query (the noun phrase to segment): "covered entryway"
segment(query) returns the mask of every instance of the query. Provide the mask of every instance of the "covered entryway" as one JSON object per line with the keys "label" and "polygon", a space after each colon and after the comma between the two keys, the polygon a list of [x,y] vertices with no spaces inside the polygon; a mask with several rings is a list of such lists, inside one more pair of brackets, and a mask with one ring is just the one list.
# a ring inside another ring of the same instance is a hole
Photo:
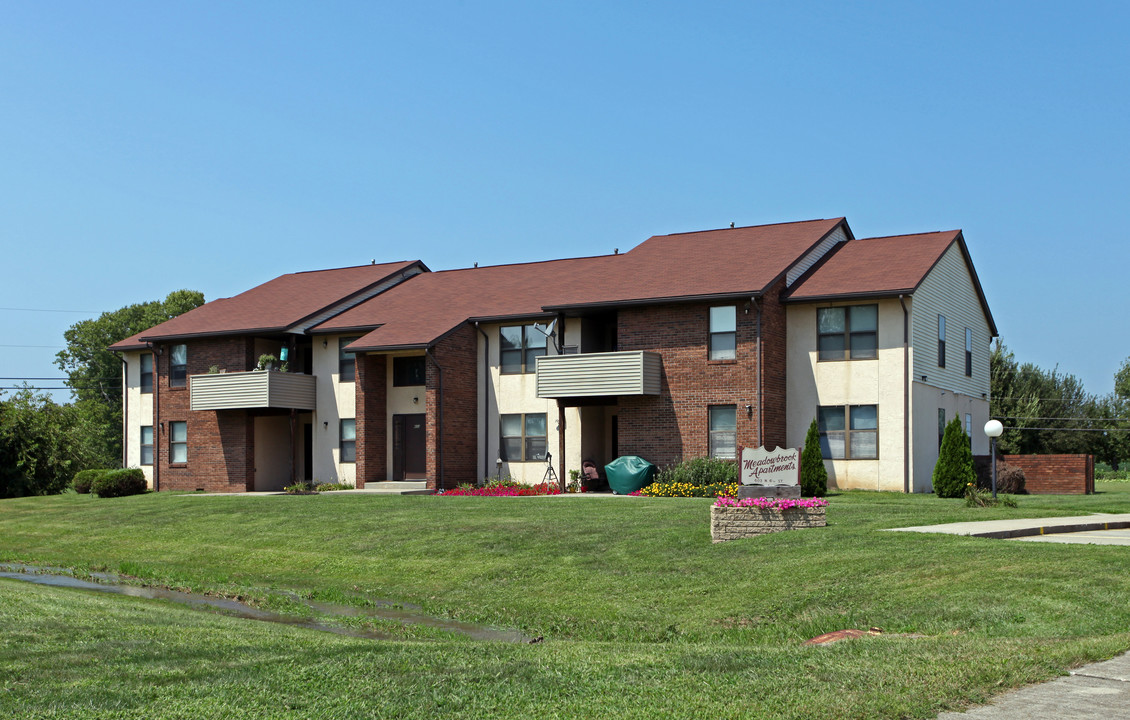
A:
{"label": "covered entryway", "polygon": [[397,414],[392,416],[393,422],[393,480],[418,480],[426,478],[426,414]]}

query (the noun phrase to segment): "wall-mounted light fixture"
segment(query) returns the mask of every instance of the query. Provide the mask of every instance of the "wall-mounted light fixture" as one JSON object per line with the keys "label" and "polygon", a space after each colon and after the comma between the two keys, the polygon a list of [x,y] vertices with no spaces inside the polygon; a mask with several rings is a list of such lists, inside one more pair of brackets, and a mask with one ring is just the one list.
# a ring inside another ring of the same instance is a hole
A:
{"label": "wall-mounted light fixture", "polygon": [[752,418],[753,412],[753,406],[750,404],[746,404],[745,407],[747,414],[748,418]]}
{"label": "wall-mounted light fixture", "polygon": [[413,404],[418,404],[419,400],[418,396],[414,396],[412,400]]}
{"label": "wall-mounted light fixture", "polygon": [[323,344],[322,342],[323,348],[327,348],[328,346],[328,340],[324,339],[323,340]]}
{"label": "wall-mounted light fixture", "polygon": [[327,429],[328,431],[328,421],[323,421],[324,429]]}

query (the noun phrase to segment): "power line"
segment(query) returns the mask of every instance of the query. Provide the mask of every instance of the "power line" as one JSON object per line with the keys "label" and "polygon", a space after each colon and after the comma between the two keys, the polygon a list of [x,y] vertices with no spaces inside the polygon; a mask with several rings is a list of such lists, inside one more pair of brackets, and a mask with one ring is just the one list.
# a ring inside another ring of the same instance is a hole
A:
{"label": "power line", "polygon": [[993,415],[995,419],[1005,420],[1003,419],[1030,421],[1075,421],[1098,422],[1121,422],[1129,419],[1125,417],[1103,418],[1079,417],[1041,417],[1019,416],[1007,416]]}
{"label": "power line", "polygon": [[45,345],[32,345],[10,344],[0,344],[0,347],[9,348],[42,348],[59,349],[67,346]]}
{"label": "power line", "polygon": [[0,311],[40,312],[69,313],[100,314],[104,311],[88,310],[53,309],[37,308],[27,308],[5,307],[0,307]]}

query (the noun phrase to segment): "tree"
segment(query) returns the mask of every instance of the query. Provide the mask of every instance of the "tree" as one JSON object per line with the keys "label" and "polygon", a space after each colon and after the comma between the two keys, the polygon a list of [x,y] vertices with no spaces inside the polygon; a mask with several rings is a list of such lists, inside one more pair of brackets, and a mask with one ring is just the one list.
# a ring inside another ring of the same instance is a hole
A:
{"label": "tree", "polygon": [[113,467],[120,463],[122,408],[121,383],[121,362],[118,356],[107,349],[110,345],[204,304],[204,295],[198,291],[178,290],[170,293],[164,300],[131,305],[103,314],[96,319],[79,321],[64,333],[67,348],[56,355],[56,365],[68,375],[67,385],[71,388],[77,411],[90,421],[81,425],[85,442],[99,454],[102,466]]}
{"label": "tree", "polygon": [[803,495],[809,497],[823,497],[827,491],[827,471],[824,465],[820,443],[819,432],[816,419],[813,419],[807,432],[800,458],[801,466],[801,487]]}
{"label": "tree", "polygon": [[9,398],[0,397],[0,497],[54,494],[63,491],[76,471],[92,466],[97,455],[83,437],[90,435],[87,418],[74,406],[56,404],[46,395],[26,386]]}
{"label": "tree", "polygon": [[964,496],[967,484],[976,484],[976,478],[969,439],[962,427],[960,419],[955,417],[945,428],[938,459],[933,472],[932,480],[935,494],[943,498],[952,498]]}

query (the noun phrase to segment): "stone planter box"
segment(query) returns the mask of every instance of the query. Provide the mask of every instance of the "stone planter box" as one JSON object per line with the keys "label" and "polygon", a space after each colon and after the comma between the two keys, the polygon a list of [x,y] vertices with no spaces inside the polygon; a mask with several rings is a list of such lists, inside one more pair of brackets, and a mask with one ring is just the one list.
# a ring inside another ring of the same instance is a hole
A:
{"label": "stone planter box", "polygon": [[811,508],[765,509],[754,507],[711,507],[711,536],[714,543],[730,540],[745,538],[781,531],[826,526],[826,507]]}

